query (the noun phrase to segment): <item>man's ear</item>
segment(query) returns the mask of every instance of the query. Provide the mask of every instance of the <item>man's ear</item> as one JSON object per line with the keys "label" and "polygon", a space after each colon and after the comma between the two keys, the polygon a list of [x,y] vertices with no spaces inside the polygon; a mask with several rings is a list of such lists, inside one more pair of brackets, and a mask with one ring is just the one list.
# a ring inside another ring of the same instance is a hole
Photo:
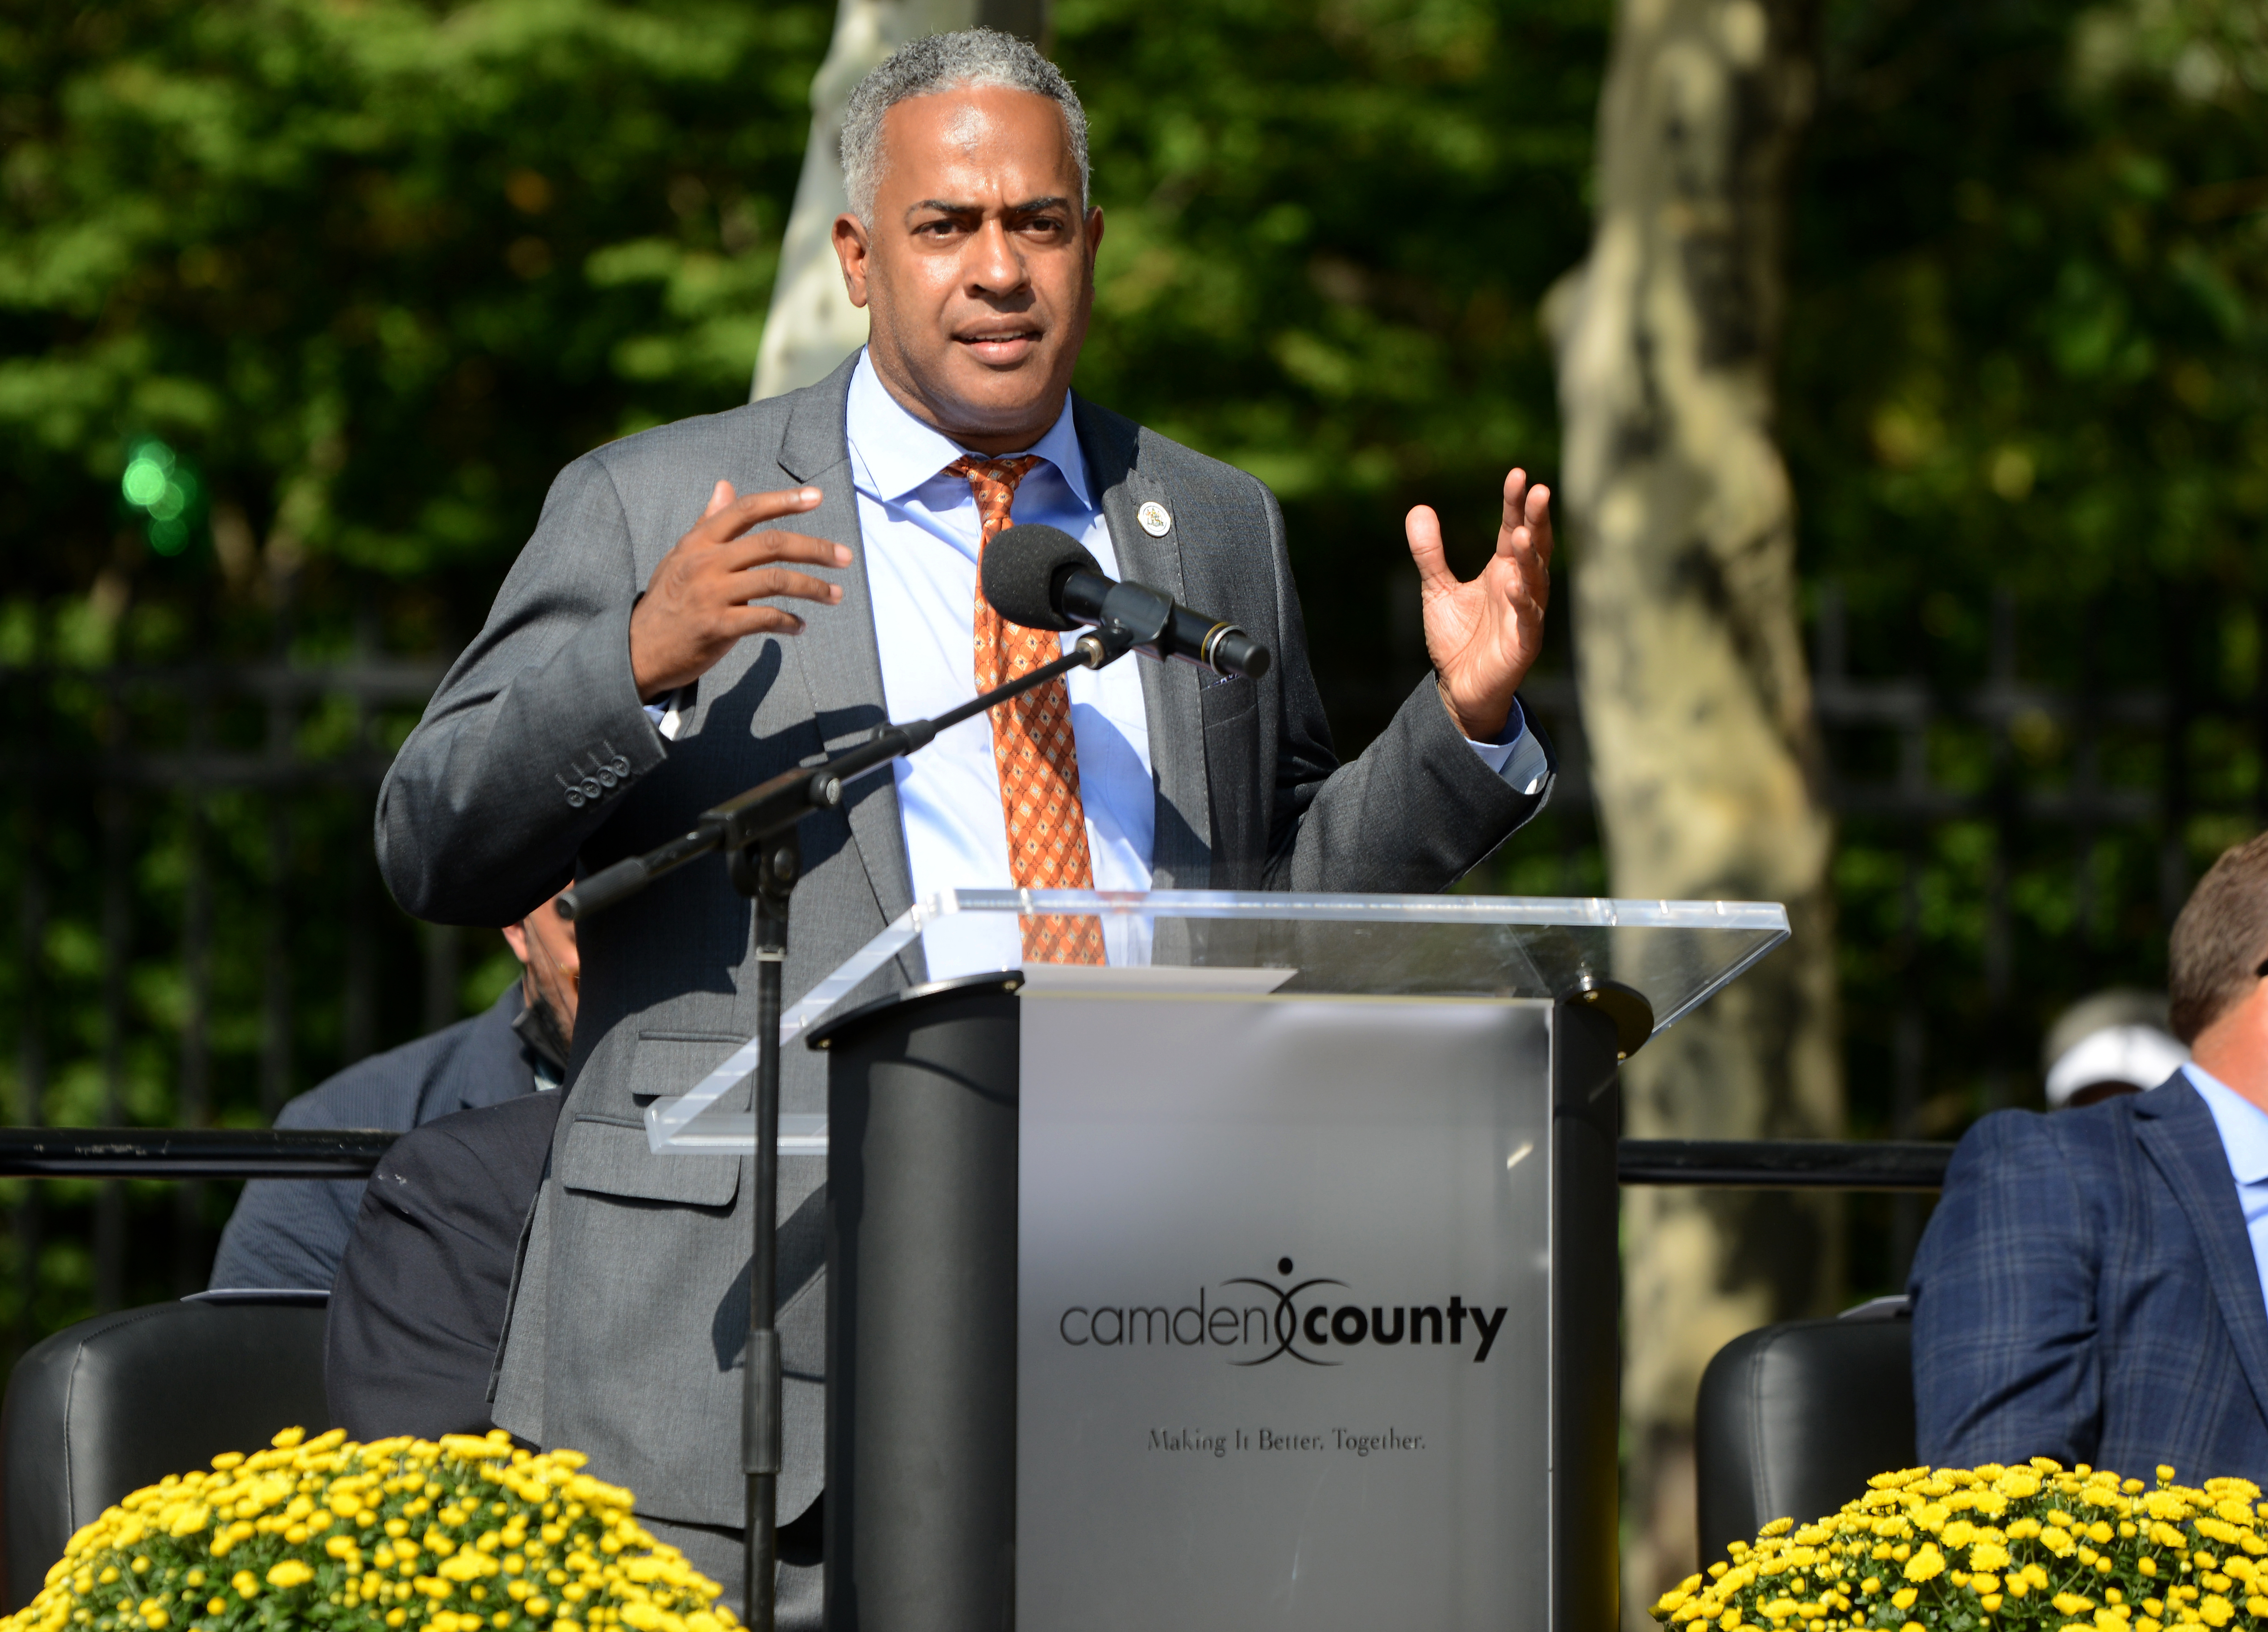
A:
{"label": "man's ear", "polygon": [[1098,256],[1104,233],[1104,215],[1101,206],[1094,206],[1088,210],[1086,221],[1087,247],[1091,262]]}
{"label": "man's ear", "polygon": [[525,968],[529,960],[527,934],[521,924],[516,922],[502,927],[500,932],[515,956]]}
{"label": "man's ear", "polygon": [[866,227],[855,215],[846,212],[836,218],[831,238],[841,266],[849,298],[854,307],[864,308],[868,305],[867,276],[871,243]]}

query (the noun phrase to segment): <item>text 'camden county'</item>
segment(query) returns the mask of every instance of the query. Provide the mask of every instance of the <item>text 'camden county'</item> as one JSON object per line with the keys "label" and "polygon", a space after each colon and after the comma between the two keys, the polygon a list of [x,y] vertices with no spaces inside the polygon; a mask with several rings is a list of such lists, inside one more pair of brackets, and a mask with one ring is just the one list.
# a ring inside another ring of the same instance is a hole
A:
{"label": "text 'camden county'", "polygon": [[[1200,1288],[1194,1301],[1174,1309],[1166,1305],[1073,1304],[1063,1310],[1056,1324],[1060,1341],[1076,1348],[1212,1348],[1228,1350],[1231,1364],[1250,1367],[1285,1355],[1318,1366],[1341,1363],[1328,1351],[1361,1347],[1465,1347],[1469,1326],[1473,1362],[1487,1362],[1506,1318],[1506,1308],[1469,1304],[1457,1294],[1438,1302],[1379,1306],[1335,1302],[1328,1292],[1304,1306],[1298,1295],[1326,1286],[1345,1287],[1344,1282],[1314,1280],[1287,1289],[1248,1278],[1223,1283],[1233,1302],[1208,1303],[1211,1289]],[[1271,1302],[1234,1296],[1238,1286],[1257,1287]]]}

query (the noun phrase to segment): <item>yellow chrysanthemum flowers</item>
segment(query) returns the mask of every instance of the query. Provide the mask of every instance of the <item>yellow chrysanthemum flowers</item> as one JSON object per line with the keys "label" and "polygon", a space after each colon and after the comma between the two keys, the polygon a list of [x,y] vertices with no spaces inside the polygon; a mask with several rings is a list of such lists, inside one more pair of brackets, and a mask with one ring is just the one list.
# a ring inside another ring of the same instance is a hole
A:
{"label": "yellow chrysanthemum flowers", "polygon": [[0,1632],[249,1632],[295,1624],[345,1632],[731,1632],[736,1618],[715,1602],[721,1590],[634,1522],[631,1493],[585,1475],[579,1453],[515,1451],[505,1434],[352,1444],[336,1429],[311,1440],[291,1429],[259,1453],[217,1456],[211,1471],[172,1477],[128,1496],[73,1537],[33,1603],[0,1623]]}
{"label": "yellow chrysanthemum flowers", "polygon": [[1753,1544],[1734,1542],[1729,1558],[1686,1580],[1652,1606],[1655,1620],[1675,1627],[1785,1628],[1819,1632],[1895,1628],[1920,1632],[2164,1632],[2182,1626],[2268,1628],[2268,1548],[2261,1532],[2268,1508],[2258,1488],[2243,1480],[2215,1479],[2200,1489],[2176,1484],[2174,1468],[2160,1466],[2156,1488],[2082,1465],[2072,1471],[2040,1457],[2026,1466],[1905,1470],[1875,1476],[1866,1496],[1814,1525],[1775,1519]]}

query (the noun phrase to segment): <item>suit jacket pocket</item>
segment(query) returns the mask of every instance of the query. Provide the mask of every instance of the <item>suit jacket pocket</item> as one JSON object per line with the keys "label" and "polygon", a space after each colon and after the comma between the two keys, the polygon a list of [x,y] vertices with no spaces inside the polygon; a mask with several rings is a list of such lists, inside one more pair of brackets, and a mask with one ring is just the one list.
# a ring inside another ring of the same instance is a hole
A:
{"label": "suit jacket pocket", "polygon": [[1256,712],[1260,688],[1250,680],[1239,678],[1204,684],[1199,691],[1201,718],[1208,735],[1241,721]]}
{"label": "suit jacket pocket", "polygon": [[657,1155],[651,1151],[644,1129],[616,1123],[578,1120],[571,1126],[559,1170],[560,1183],[568,1190],[620,1198],[712,1207],[731,1206],[738,1191],[740,1160],[711,1156]]}
{"label": "suit jacket pocket", "polygon": [[[630,1060],[628,1084],[630,1094],[642,1104],[657,1097],[683,1095],[703,1081],[747,1039],[729,1033],[646,1030],[640,1030]],[[715,1109],[725,1112],[746,1113],[752,1109],[753,1076],[745,1075],[721,1097]]]}

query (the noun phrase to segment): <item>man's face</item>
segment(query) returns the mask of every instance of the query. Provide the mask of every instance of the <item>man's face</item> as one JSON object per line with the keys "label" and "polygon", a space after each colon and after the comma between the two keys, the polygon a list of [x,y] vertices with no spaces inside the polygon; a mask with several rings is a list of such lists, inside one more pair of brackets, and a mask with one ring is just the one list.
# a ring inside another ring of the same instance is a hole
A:
{"label": "man's face", "polygon": [[913,413],[966,446],[990,454],[1018,451],[1039,438],[1058,416],[1085,336],[1092,304],[1094,257],[1103,231],[1101,210],[1080,211],[1079,176],[1058,105],[1040,94],[990,86],[913,98],[889,109],[883,124],[883,161],[871,225],[846,214],[836,220],[835,239],[852,301],[871,310],[870,358],[887,388]]}

